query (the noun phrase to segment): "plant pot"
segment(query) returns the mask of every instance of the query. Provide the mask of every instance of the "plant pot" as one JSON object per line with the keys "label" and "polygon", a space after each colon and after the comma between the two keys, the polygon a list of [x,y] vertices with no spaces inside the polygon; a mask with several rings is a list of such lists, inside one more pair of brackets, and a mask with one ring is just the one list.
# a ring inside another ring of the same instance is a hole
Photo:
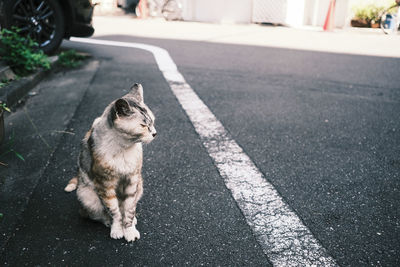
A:
{"label": "plant pot", "polygon": [[4,124],[4,110],[2,109],[0,109],[0,144],[2,144],[4,137],[4,131],[5,133]]}
{"label": "plant pot", "polygon": [[368,20],[356,19],[352,19],[351,22],[351,26],[354,27],[370,27],[370,22],[366,21]]}
{"label": "plant pot", "polygon": [[380,23],[372,23],[371,26],[371,28],[380,28]]}

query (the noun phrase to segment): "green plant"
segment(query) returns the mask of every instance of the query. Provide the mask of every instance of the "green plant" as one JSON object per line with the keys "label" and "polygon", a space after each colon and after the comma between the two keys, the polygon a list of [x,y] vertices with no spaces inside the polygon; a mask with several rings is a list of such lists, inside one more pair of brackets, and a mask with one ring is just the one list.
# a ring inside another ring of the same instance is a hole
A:
{"label": "green plant", "polygon": [[13,70],[16,74],[21,75],[25,75],[29,74],[33,72],[39,68],[50,69],[50,62],[48,58],[39,48],[38,44],[32,40],[29,36],[23,36],[20,30],[14,27],[11,30],[7,29],[2,29],[0,32],[0,55]]}
{"label": "green plant", "polygon": [[359,1],[355,3],[356,4],[352,7],[353,15],[354,13],[353,19],[356,20],[364,21],[368,26],[371,26],[371,24],[378,23],[382,14],[385,9],[395,4],[395,0],[362,0],[364,1]]}
{"label": "green plant", "polygon": [[8,112],[11,112],[10,108],[7,107],[6,103],[1,103],[0,101],[0,108]]}
{"label": "green plant", "polygon": [[353,6],[354,17],[355,19],[364,20],[368,23],[375,23],[379,21],[381,13],[384,11],[385,7],[381,5],[375,4],[368,4],[366,5],[362,5],[354,7]]}
{"label": "green plant", "polygon": [[61,52],[58,58],[58,61],[61,66],[69,68],[73,68],[77,67],[81,65],[83,60],[87,57],[86,56],[78,53],[74,50],[70,50],[62,52]]}

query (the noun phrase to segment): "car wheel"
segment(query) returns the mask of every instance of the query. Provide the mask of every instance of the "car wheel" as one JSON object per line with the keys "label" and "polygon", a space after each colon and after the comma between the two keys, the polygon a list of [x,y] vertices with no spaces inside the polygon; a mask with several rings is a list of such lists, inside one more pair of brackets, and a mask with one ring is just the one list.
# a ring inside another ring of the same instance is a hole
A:
{"label": "car wheel", "polygon": [[20,33],[31,38],[38,43],[40,48],[46,53],[52,53],[59,47],[64,36],[65,31],[64,14],[57,0],[6,0],[3,7],[4,20],[3,23],[4,27],[9,28],[14,26],[20,29]]}

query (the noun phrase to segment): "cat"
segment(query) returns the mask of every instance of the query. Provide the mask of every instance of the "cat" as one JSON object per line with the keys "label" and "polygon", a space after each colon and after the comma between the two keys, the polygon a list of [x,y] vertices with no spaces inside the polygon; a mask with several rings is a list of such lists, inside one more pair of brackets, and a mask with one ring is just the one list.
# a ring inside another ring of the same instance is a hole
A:
{"label": "cat", "polygon": [[128,94],[114,101],[108,105],[101,116],[95,119],[90,130],[86,134],[82,142],[80,154],[78,160],[78,175],[71,179],[64,190],[70,192],[77,189],[77,197],[81,205],[80,215],[101,222],[111,228],[110,235],[112,239],[119,239],[123,237],[130,243],[140,238],[140,234],[136,227],[137,222],[136,213],[136,206],[143,193],[143,182],[141,174],[142,164],[142,143],[150,143],[157,134],[154,126],[155,118],[153,113],[143,102],[143,86],[135,83]]}

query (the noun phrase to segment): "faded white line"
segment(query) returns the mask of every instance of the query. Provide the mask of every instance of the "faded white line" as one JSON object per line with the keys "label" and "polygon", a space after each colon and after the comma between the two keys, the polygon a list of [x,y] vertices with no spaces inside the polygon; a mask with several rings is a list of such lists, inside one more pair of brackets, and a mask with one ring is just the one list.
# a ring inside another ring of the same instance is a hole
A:
{"label": "faded white line", "polygon": [[154,56],[159,68],[170,86],[173,92],[190,119],[200,137],[202,142],[215,164],[241,210],[266,255],[275,266],[336,266],[336,263],[295,213],[285,202],[273,186],[266,179],[253,162],[227,132],[221,123],[197,95],[179,72],[174,62],[167,51],[159,47],[144,44],[92,39],[71,38],[72,41],[111,46],[137,48],[151,52]]}

